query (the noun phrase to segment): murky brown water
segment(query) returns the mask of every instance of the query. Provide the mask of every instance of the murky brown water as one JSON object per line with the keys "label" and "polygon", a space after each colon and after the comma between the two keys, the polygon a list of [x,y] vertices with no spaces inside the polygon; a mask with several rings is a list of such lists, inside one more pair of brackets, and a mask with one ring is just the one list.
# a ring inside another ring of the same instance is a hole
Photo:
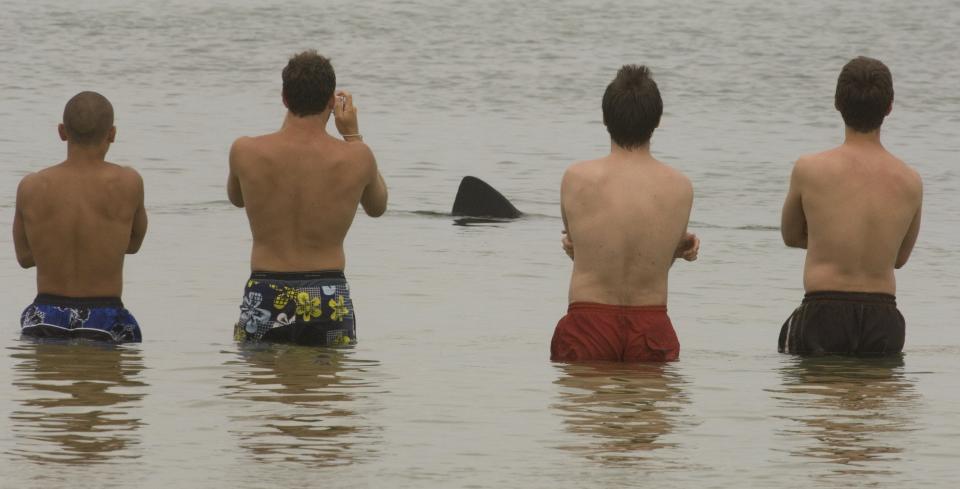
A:
{"label": "murky brown water", "polygon": [[[762,2],[758,1],[601,3],[584,1],[447,3],[429,0],[340,3],[224,1],[72,2],[7,0],[0,16],[0,226],[10,227],[16,183],[23,174],[62,159],[64,149],[54,132],[65,100],[81,89],[97,89],[115,102],[119,137],[110,157],[138,168],[145,178],[151,227],[141,254],[128,258],[125,301],[143,326],[145,343],[121,348],[35,343],[18,339],[17,317],[34,295],[33,273],[17,268],[8,232],[0,265],[7,333],[0,335],[0,488],[12,487],[476,487],[951,487],[958,476],[960,334],[950,323],[958,313],[958,254],[960,97],[956,95],[959,8],[951,1]],[[281,123],[280,72],[287,56],[309,46],[331,54],[342,86],[355,92],[365,139],[373,147],[391,190],[391,210],[379,221],[360,216],[348,241],[349,271],[358,317],[360,344],[347,352],[277,346],[239,347],[230,338],[248,268],[249,240],[244,214],[225,201],[226,151],[235,136],[272,130]],[[909,323],[905,356],[897,361],[800,360],[774,353],[779,326],[801,297],[802,254],[782,247],[776,225],[792,159],[839,141],[843,125],[831,105],[836,75],[843,62],[858,53],[881,57],[893,70],[898,99],[884,134],[886,146],[916,166],[925,179],[925,219],[912,263],[898,273],[900,306]],[[667,111],[654,140],[654,152],[690,174],[697,191],[692,227],[704,240],[700,262],[678,265],[672,277],[670,309],[682,343],[681,361],[667,365],[565,365],[548,363],[548,342],[556,321],[564,312],[569,263],[559,246],[558,182],[566,164],[607,150],[599,109],[602,90],[620,63],[648,62],[660,84]],[[514,222],[456,227],[448,215],[458,180],[475,174],[504,191],[527,216]]]}

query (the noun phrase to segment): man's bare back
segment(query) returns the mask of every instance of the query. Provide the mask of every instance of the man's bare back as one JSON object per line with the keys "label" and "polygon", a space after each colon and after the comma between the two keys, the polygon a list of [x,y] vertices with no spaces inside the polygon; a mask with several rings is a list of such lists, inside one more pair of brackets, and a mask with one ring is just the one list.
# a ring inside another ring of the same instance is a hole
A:
{"label": "man's bare back", "polygon": [[918,235],[921,214],[922,184],[918,174],[883,148],[878,139],[853,133],[843,145],[824,152],[800,158],[794,167],[789,194],[784,205],[782,229],[786,244],[807,249],[804,277],[805,291],[851,291],[896,294],[894,269],[902,267],[907,261]]}
{"label": "man's bare back", "polygon": [[611,151],[606,157],[574,164],[565,172],[561,185],[561,212],[564,223],[563,248],[574,262],[570,286],[567,313],[557,324],[551,343],[551,360],[558,361],[671,361],[679,358],[679,341],[666,310],[668,273],[675,258],[696,259],[700,243],[695,236],[686,232],[693,201],[692,185],[684,175],[653,158],[650,152],[650,140],[660,121],[663,106],[659,91],[646,66],[624,65],[607,87],[602,100],[603,119],[610,137]]}
{"label": "man's bare back", "polygon": [[[360,140],[344,141],[330,136],[325,130],[328,113],[322,117],[303,118],[289,115],[280,131],[259,137],[238,139],[231,148],[229,192],[232,203],[246,209],[253,237],[251,264],[253,270],[283,271],[342,270],[345,265],[343,242],[356,214],[358,205],[362,205],[369,215],[377,217],[386,209],[386,188],[370,149]],[[347,111],[352,110],[352,100],[344,94]]]}
{"label": "man's bare back", "polygon": [[138,252],[147,228],[142,178],[135,170],[106,162],[104,158],[115,133],[111,126],[109,135],[103,140],[88,144],[78,144],[61,124],[61,138],[68,142],[68,157],[64,162],[24,177],[18,188],[14,229],[14,240],[19,263],[26,268],[36,265],[38,293],[71,297],[121,297],[124,254]]}
{"label": "man's bare back", "polygon": [[679,172],[653,158],[648,149],[631,151],[615,148],[608,157],[578,163],[570,167],[564,176],[561,188],[561,206],[569,238],[575,251],[573,272],[569,293],[569,302],[590,302],[620,305],[666,305],[668,273],[685,236],[694,194],[690,181]]}
{"label": "man's bare back", "polygon": [[[345,265],[344,240],[360,205],[373,218],[386,212],[387,190],[371,150],[362,142],[351,93],[336,90],[336,75],[329,60],[312,49],[292,56],[283,71],[283,102],[288,112],[280,131],[263,136],[237,139],[230,151],[230,170],[227,187],[229,198],[237,207],[245,207],[253,238],[250,278],[246,282],[238,320],[234,327],[234,340],[282,342],[321,346],[347,346],[357,343],[356,323],[349,285],[344,272]],[[332,137],[325,129],[332,114],[343,140]]]}
{"label": "man's bare back", "polygon": [[[18,188],[17,202],[18,234],[23,233],[18,241],[29,244],[29,256],[36,265],[38,292],[71,297],[121,296],[124,255],[138,251],[146,228],[146,216],[143,204],[143,183],[137,171],[102,161],[68,161],[25,177]],[[20,265],[29,266],[32,261],[22,260]],[[28,257],[18,253],[18,259]]]}
{"label": "man's bare back", "polygon": [[786,246],[807,249],[804,277],[805,296],[800,304],[781,326],[777,351],[805,355],[888,355],[901,353],[905,339],[905,319],[896,306],[896,285],[894,270],[906,264],[917,239],[921,216],[922,184],[919,175],[883,147],[880,138],[881,125],[893,108],[894,92],[891,72],[880,60],[858,56],[844,65],[838,77],[834,101],[845,125],[845,141],[840,147],[799,159],[794,166],[782,213],[781,233]]}
{"label": "man's bare back", "polygon": [[18,187],[13,228],[14,245],[18,262],[24,269],[36,266],[37,296],[21,315],[21,335],[33,337],[78,338],[118,343],[143,341],[138,322],[122,303],[124,256],[139,251],[147,229],[147,216],[145,211],[143,181],[135,170],[106,162],[104,158],[116,135],[113,119],[113,107],[105,97],[95,92],[81,92],[67,102],[59,129],[61,139],[67,142],[67,159],[61,163],[24,177]]}

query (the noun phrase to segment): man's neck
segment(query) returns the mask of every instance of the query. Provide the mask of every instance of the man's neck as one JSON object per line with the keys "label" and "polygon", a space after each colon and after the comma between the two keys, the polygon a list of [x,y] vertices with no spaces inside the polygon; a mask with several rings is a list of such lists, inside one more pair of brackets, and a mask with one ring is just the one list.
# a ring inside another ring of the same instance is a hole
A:
{"label": "man's neck", "polygon": [[880,139],[880,128],[870,132],[859,132],[847,126],[845,129],[845,137],[844,144],[851,145],[875,145],[882,146]]}
{"label": "man's neck", "polygon": [[68,142],[67,147],[67,156],[66,163],[80,165],[84,165],[99,164],[105,162],[105,157],[109,148],[109,144],[89,145],[80,145]]}
{"label": "man's neck", "polygon": [[286,114],[281,130],[285,130],[299,132],[321,133],[326,134],[326,128],[330,115],[330,110],[326,110],[319,114],[301,117],[296,115],[289,111]]}
{"label": "man's neck", "polygon": [[652,155],[650,149],[650,141],[640,146],[631,148],[625,148],[611,141],[611,147],[610,154],[612,157],[628,159],[652,159]]}

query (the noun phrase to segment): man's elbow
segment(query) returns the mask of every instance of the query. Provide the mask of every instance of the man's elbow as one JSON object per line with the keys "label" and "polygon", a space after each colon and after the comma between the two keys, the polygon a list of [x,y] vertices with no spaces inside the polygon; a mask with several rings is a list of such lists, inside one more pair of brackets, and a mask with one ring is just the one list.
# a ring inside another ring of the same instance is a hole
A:
{"label": "man's elbow", "polygon": [[136,254],[140,249],[142,245],[143,241],[143,236],[139,237],[140,238],[135,237],[131,240],[125,252],[127,254]]}
{"label": "man's elbow", "polygon": [[239,208],[244,208],[244,201],[241,187],[239,182],[232,174],[228,178],[226,187],[228,199],[233,205]]}
{"label": "man's elbow", "polygon": [[373,218],[377,218],[383,215],[387,208],[386,202],[381,205],[379,206],[372,206],[364,208],[367,215]]}
{"label": "man's elbow", "polygon": [[807,237],[803,235],[790,235],[785,232],[782,236],[784,244],[788,247],[795,248],[806,249],[807,245]]}
{"label": "man's elbow", "polygon": [[802,249],[806,250],[808,246],[807,247],[807,243],[806,239],[802,239],[804,240],[793,241],[785,244],[791,248]]}
{"label": "man's elbow", "polygon": [[31,255],[23,255],[17,254],[17,261],[21,268],[26,269],[31,268],[35,266],[35,261]]}
{"label": "man's elbow", "polygon": [[894,268],[898,270],[905,266],[907,262],[909,257],[898,257],[895,263],[895,264]]}
{"label": "man's elbow", "polygon": [[244,207],[244,200],[242,194],[239,192],[234,191],[228,187],[228,199],[235,207],[242,208]]}
{"label": "man's elbow", "polygon": [[381,195],[372,196],[367,194],[361,202],[365,212],[369,216],[375,218],[382,216],[386,212],[388,204],[388,195],[385,188]]}

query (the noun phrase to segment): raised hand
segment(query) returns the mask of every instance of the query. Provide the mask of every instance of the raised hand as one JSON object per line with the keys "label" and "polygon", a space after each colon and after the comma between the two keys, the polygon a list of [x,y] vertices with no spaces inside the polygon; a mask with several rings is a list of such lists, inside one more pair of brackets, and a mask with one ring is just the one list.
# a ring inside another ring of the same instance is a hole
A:
{"label": "raised hand", "polygon": [[352,94],[345,90],[338,90],[336,93],[336,98],[334,106],[334,117],[336,126],[342,137],[347,138],[353,136],[360,136],[357,115],[357,108],[353,105]]}

